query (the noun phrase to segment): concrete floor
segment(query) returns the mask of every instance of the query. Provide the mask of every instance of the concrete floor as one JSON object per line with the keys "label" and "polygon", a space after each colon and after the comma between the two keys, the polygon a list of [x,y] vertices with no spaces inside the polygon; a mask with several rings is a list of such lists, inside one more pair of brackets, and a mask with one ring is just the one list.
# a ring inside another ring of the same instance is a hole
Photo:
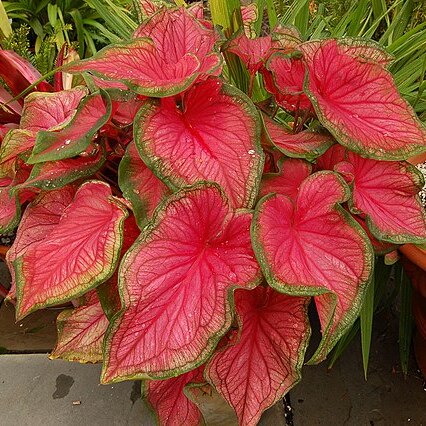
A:
{"label": "concrete floor", "polygon": [[[0,426],[46,426],[67,425],[96,426],[135,425],[150,426],[154,423],[139,396],[139,385],[134,382],[105,386],[99,385],[99,366],[48,360],[46,352],[53,346],[56,337],[55,318],[58,311],[46,310],[32,315],[15,325],[13,307],[4,305],[0,306],[0,348],[6,348],[10,354],[0,356]],[[408,376],[404,379],[399,367],[397,314],[389,310],[380,314],[375,320],[368,381],[364,380],[360,347],[358,335],[331,371],[327,370],[327,364],[303,367],[303,381],[290,392],[291,409],[287,418],[289,424],[296,426],[335,425],[363,426],[400,425],[426,425],[426,393],[423,380],[412,359]],[[226,406],[206,397],[202,402],[202,409],[209,426],[230,426],[236,424],[235,419],[229,416],[229,410]],[[285,426],[284,407],[281,402],[266,413],[261,422],[263,426]]]}

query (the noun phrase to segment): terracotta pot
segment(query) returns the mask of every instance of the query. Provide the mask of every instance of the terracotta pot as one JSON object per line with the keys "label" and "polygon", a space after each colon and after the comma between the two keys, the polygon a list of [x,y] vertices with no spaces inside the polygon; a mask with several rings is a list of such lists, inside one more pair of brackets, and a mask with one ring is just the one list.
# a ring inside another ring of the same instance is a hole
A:
{"label": "terracotta pot", "polygon": [[[414,340],[414,351],[418,365],[421,370],[424,377],[426,378],[426,250],[423,249],[413,244],[406,244],[398,249],[404,256],[402,259],[404,268],[410,279],[413,286],[413,313],[417,328]],[[411,164],[416,165],[426,161],[426,153],[413,157],[408,160]]]}

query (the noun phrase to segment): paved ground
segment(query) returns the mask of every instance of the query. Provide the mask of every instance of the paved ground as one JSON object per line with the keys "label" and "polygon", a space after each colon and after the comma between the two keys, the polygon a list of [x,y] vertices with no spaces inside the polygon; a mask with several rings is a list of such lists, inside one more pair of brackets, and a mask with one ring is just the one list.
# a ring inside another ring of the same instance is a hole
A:
{"label": "paved ground", "polygon": [[[0,426],[76,426],[108,426],[135,425],[150,426],[154,423],[139,397],[139,385],[133,382],[109,386],[99,386],[99,366],[48,360],[46,353],[53,345],[56,333],[54,322],[57,312],[52,310],[33,314],[18,324],[14,324],[13,307],[3,305],[0,309],[0,347],[4,347],[15,354],[0,355]],[[397,336],[397,316],[391,311],[386,311],[376,318],[368,382],[363,377],[360,346],[357,338],[332,370],[328,372],[326,364],[303,367],[303,382],[290,391],[291,408],[288,425],[293,421],[294,426],[337,425],[361,426],[426,425],[426,393],[422,380],[412,360],[408,377],[404,379],[399,367]],[[202,409],[209,426],[230,426],[236,424],[226,406],[206,396],[203,401]],[[283,403],[279,403],[264,415],[261,426],[285,426]],[[27,352],[40,352],[31,355]]]}

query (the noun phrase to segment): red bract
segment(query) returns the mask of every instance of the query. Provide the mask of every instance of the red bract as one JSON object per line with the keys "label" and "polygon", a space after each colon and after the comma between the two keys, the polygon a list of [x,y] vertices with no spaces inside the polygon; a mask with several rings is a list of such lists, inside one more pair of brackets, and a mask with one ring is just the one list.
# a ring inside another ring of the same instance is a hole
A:
{"label": "red bract", "polygon": [[[322,339],[310,363],[322,360],[358,317],[367,284],[372,276],[374,255],[384,255],[404,243],[426,243],[425,215],[417,195],[424,180],[404,159],[426,150],[425,130],[407,103],[402,99],[387,68],[392,57],[372,42],[352,39],[303,42],[296,28],[277,26],[272,33],[256,37],[259,14],[255,3],[241,9],[244,23],[232,40],[220,39],[220,32],[205,18],[202,3],[183,9],[161,0],[137,0],[141,25],[131,39],[105,48],[91,58],[67,64],[61,69],[78,75],[71,79],[83,85],[72,88],[56,73],[54,88],[69,88],[52,93],[35,92],[15,102],[11,100],[40,76],[36,70],[15,55],[0,50],[0,76],[10,87],[0,91],[0,101],[6,103],[0,113],[0,232],[11,231],[19,224],[15,241],[5,256],[14,280],[8,298],[16,300],[18,319],[42,307],[78,300],[78,307],[60,314],[58,321],[59,340],[51,356],[83,362],[103,361],[102,382],[144,379],[143,395],[163,425],[197,425],[203,421],[193,390],[212,386],[235,409],[241,425],[255,425],[265,409],[278,400],[298,381],[309,336],[307,305],[312,297],[320,319]],[[221,52],[225,51],[228,63],[223,74]],[[51,85],[41,84],[36,89],[52,91]],[[249,86],[246,95],[234,86]],[[57,64],[65,64],[63,49]],[[395,262],[394,253],[386,259]]]}

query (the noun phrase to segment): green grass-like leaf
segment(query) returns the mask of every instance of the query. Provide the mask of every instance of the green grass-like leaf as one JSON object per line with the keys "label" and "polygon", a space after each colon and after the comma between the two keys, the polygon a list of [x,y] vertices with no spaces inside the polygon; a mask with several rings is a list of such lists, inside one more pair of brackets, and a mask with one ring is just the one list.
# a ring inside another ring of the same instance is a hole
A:
{"label": "green grass-like leaf", "polygon": [[371,343],[372,332],[373,322],[374,306],[375,286],[374,277],[369,284],[366,292],[360,315],[361,343],[363,363],[364,372],[364,376],[367,381],[367,375],[370,351]]}

